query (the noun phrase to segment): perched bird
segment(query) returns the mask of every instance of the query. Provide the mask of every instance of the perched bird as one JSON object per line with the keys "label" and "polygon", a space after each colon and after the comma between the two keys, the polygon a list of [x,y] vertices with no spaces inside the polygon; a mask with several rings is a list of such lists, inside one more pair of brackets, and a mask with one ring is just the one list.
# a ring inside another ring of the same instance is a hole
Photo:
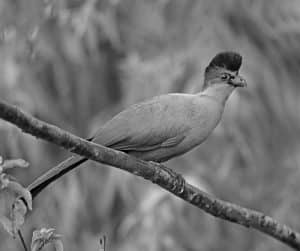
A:
{"label": "perched bird", "polygon": [[[191,94],[175,93],[158,96],[146,101],[131,106],[118,114],[102,126],[91,139],[95,143],[118,150],[122,151],[141,159],[148,161],[163,162],[185,153],[200,144],[210,135],[221,119],[226,101],[232,92],[237,87],[242,87],[246,86],[246,82],[238,73],[242,62],[242,58],[238,53],[232,52],[223,52],[216,55],[205,69],[204,84],[201,92],[196,94]],[[49,176],[49,172],[46,180],[40,179],[33,183],[29,188],[32,195],[34,197],[49,184],[58,178],[89,159],[81,157],[71,157],[65,161],[65,167],[57,173],[55,172]]]}

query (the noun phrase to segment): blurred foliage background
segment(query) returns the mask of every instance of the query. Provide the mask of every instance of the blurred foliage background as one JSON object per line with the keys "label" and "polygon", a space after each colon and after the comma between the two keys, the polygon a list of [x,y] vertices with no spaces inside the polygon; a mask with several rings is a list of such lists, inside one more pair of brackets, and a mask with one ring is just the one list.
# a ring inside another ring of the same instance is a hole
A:
{"label": "blurred foliage background", "polygon": [[[223,120],[208,141],[192,152],[169,162],[168,166],[184,174],[191,183],[223,199],[264,212],[300,231],[299,169],[300,165],[300,84],[300,2],[295,0],[116,0],[0,0],[0,97],[18,106],[41,119],[52,123],[83,137],[90,135],[98,126],[129,105],[159,94],[171,92],[196,92],[201,89],[204,68],[210,59],[221,50],[234,50],[240,52],[244,58],[241,73],[248,81],[248,88],[234,93],[227,105]],[[118,170],[90,162],[51,185],[39,197],[23,231],[28,242],[34,229],[44,227],[55,227],[64,237],[65,250],[80,250],[95,251],[99,249],[99,236],[105,234],[108,239],[108,250],[261,250],[284,250],[288,248],[268,237],[256,232],[212,217],[141,179]],[[6,158],[23,158],[31,163],[31,169],[14,173],[25,185],[71,154],[55,146],[24,134],[6,122],[0,121],[0,154]],[[1,250],[22,250],[20,245],[0,229]]]}

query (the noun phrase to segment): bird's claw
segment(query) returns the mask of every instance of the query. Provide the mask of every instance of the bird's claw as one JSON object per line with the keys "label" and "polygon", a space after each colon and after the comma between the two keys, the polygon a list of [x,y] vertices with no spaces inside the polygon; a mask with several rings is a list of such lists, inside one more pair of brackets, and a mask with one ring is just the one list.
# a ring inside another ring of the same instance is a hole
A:
{"label": "bird's claw", "polygon": [[[168,173],[171,178],[172,176],[172,187],[169,189],[176,194],[182,194],[184,190],[185,186],[185,181],[181,174],[179,174],[174,171],[166,166],[162,165],[158,163],[154,162],[151,161],[152,164],[159,165],[159,168],[163,170]],[[153,180],[155,180],[155,183],[157,183],[156,181],[160,180],[159,179],[159,177],[157,177]]]}
{"label": "bird's claw", "polygon": [[182,175],[177,173],[171,169],[167,167],[162,165],[163,169],[167,172],[169,173],[169,174],[173,179],[174,180],[173,185],[171,189],[171,191],[177,194],[182,194],[184,190],[185,186],[185,180]]}

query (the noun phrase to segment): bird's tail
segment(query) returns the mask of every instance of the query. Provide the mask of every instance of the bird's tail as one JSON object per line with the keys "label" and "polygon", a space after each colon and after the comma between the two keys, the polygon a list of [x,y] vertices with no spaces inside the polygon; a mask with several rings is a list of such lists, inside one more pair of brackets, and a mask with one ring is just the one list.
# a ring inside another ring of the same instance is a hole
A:
{"label": "bird's tail", "polygon": [[72,156],[51,169],[43,175],[41,176],[28,186],[27,188],[30,192],[32,196],[32,198],[34,198],[47,186],[63,175],[75,168],[81,164],[88,160],[87,158],[75,156]]}

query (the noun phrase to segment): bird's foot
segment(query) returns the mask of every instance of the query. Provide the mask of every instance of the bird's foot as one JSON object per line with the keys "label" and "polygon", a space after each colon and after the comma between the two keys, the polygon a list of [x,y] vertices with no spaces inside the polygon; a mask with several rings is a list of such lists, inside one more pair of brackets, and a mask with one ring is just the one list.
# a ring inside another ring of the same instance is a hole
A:
{"label": "bird's foot", "polygon": [[[175,193],[176,194],[182,194],[184,190],[185,186],[185,182],[186,183],[182,175],[177,173],[173,170],[164,165],[154,162],[151,161],[151,163],[160,166],[158,167],[169,174],[169,175],[172,179],[171,191]],[[155,178],[155,180],[158,180],[160,178]],[[157,183],[156,181],[155,183]]]}
{"label": "bird's foot", "polygon": [[173,185],[171,189],[174,192],[179,194],[183,193],[185,185],[185,181],[182,175],[180,174],[179,174],[170,168],[169,168],[166,166],[162,165],[162,169],[168,173],[172,178],[174,180]]}

